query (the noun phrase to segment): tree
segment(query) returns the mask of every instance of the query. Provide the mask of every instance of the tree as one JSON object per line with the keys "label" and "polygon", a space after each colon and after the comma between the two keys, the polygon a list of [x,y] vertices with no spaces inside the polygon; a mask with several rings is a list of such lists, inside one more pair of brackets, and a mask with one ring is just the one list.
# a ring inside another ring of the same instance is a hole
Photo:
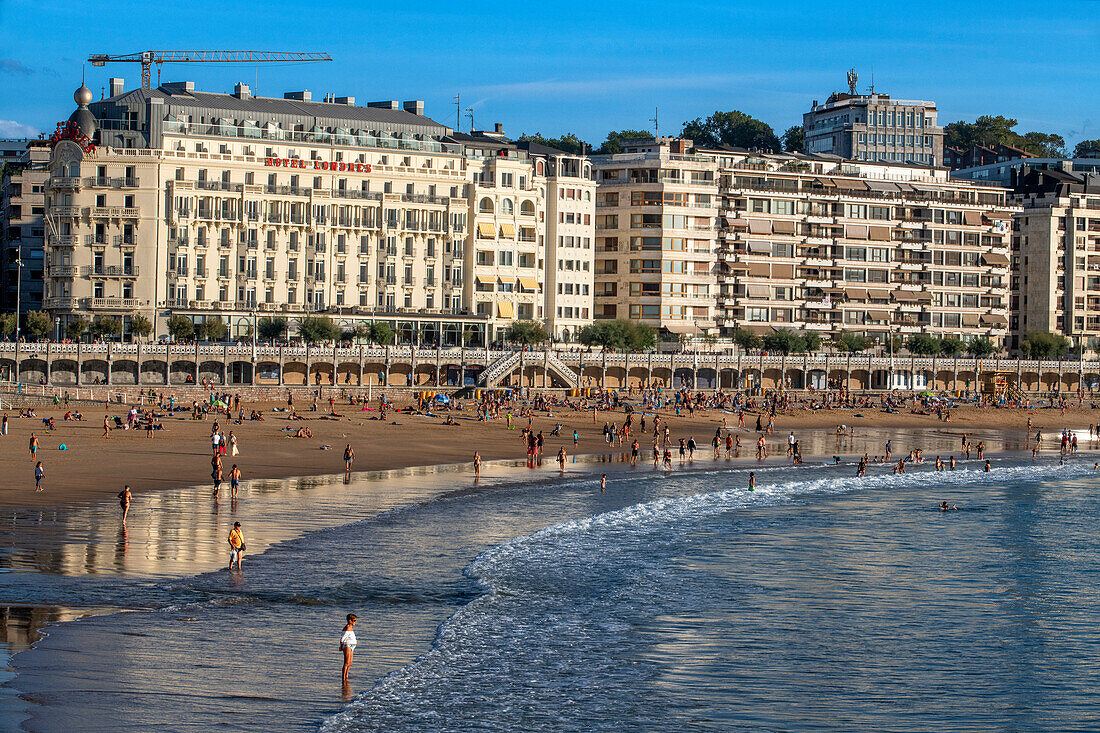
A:
{"label": "tree", "polygon": [[805,346],[802,337],[790,330],[786,329],[779,329],[767,334],[763,338],[763,344],[766,349],[784,354],[797,353],[805,350]]}
{"label": "tree", "polygon": [[95,339],[96,338],[113,338],[119,336],[122,331],[122,324],[120,319],[112,316],[98,315],[93,318],[89,330]]}
{"label": "tree", "polygon": [[609,350],[634,351],[639,352],[651,350],[656,344],[656,331],[648,325],[622,319],[613,320],[600,321],[585,327],[578,332],[577,338],[579,342],[587,346],[599,346]]}
{"label": "tree", "polygon": [[74,341],[79,341],[84,333],[89,328],[89,322],[85,319],[81,317],[77,317],[72,319],[65,325],[64,330],[66,337]]}
{"label": "tree", "polygon": [[368,340],[376,345],[387,345],[393,342],[394,338],[394,333],[392,328],[385,322],[373,322],[369,328]]}
{"label": "tree", "polygon": [[811,353],[820,351],[822,344],[822,340],[819,334],[813,331],[804,333],[801,337],[803,342],[803,350]]}
{"label": "tree", "polygon": [[740,111],[735,110],[727,112],[717,111],[707,118],[699,118],[685,123],[680,136],[692,139],[696,144],[705,147],[727,145],[749,149],[777,151],[781,149],[780,142],[771,126]]}
{"label": "tree", "polygon": [[646,352],[651,350],[656,346],[657,340],[656,330],[650,326],[642,323],[630,322],[630,328],[628,334],[628,345],[630,349],[635,352]]}
{"label": "tree", "polygon": [[25,320],[24,327],[26,332],[32,336],[39,339],[47,337],[50,333],[53,325],[52,319],[46,314],[41,311],[30,311],[25,314]]}
{"label": "tree", "polygon": [[971,340],[967,343],[966,348],[967,352],[976,357],[983,357],[991,355],[997,351],[996,346],[987,337],[983,336]]}
{"label": "tree", "polygon": [[959,338],[952,336],[946,336],[940,339],[939,346],[939,353],[945,356],[953,357],[964,351],[964,344]]}
{"label": "tree", "polygon": [[15,333],[17,322],[17,316],[13,313],[0,314],[0,334],[5,336]]}
{"label": "tree", "polygon": [[1076,145],[1073,151],[1073,158],[1100,158],[1100,139],[1093,139],[1091,140],[1083,140]]}
{"label": "tree", "polygon": [[506,340],[523,345],[531,345],[546,341],[548,337],[547,331],[542,324],[533,320],[520,319],[513,322],[506,331]]}
{"label": "tree", "polygon": [[788,152],[802,152],[804,145],[804,128],[800,125],[796,125],[788,128],[780,138],[783,144],[783,149]]}
{"label": "tree", "polygon": [[130,325],[131,339],[135,336],[141,338],[146,338],[152,334],[153,330],[153,324],[149,318],[141,314],[133,314],[130,318]]}
{"label": "tree", "polygon": [[341,332],[328,315],[314,315],[302,318],[298,325],[298,335],[309,344],[337,340],[340,336]]}
{"label": "tree", "polygon": [[871,347],[873,341],[864,335],[842,330],[833,336],[832,341],[834,347],[841,352],[850,353],[862,352]]}
{"label": "tree", "polygon": [[257,319],[257,331],[259,339],[270,342],[280,339],[285,338],[287,330],[287,318],[276,316],[265,316]]}
{"label": "tree", "polygon": [[971,124],[962,120],[946,125],[944,129],[944,146],[968,150],[974,146],[989,146],[1000,144],[1018,147],[1041,157],[1063,157],[1065,153],[1065,141],[1061,136],[1051,133],[1029,132],[1022,135],[1012,130],[1018,123],[1016,119],[1000,116],[982,115]]}
{"label": "tree", "polygon": [[738,327],[739,328],[735,328],[731,336],[732,341],[740,347],[744,351],[748,351],[758,349],[762,346],[762,341],[760,337],[752,331]]}
{"label": "tree", "polygon": [[913,354],[928,356],[936,354],[940,351],[940,341],[935,337],[928,334],[911,334],[906,341],[906,348]]}
{"label": "tree", "polygon": [[174,341],[181,342],[189,340],[195,333],[195,326],[191,319],[183,315],[175,314],[168,318],[167,323],[167,328],[169,333]]}
{"label": "tree", "polygon": [[1051,358],[1060,358],[1070,350],[1070,342],[1064,335],[1041,331],[1032,331],[1025,334],[1020,346],[1022,352],[1034,358],[1042,359]]}
{"label": "tree", "polygon": [[620,153],[623,151],[622,144],[622,140],[642,138],[651,138],[652,134],[646,131],[626,129],[619,131],[610,131],[605,140],[596,153],[602,155]]}
{"label": "tree", "polygon": [[206,319],[199,327],[199,333],[202,340],[215,341],[220,341],[225,339],[228,334],[228,327],[222,320],[220,316],[213,316]]}
{"label": "tree", "polygon": [[518,138],[517,142],[530,141],[575,155],[579,155],[592,152],[593,146],[572,133],[567,133],[557,138],[546,138],[538,133],[531,135],[524,134]]}

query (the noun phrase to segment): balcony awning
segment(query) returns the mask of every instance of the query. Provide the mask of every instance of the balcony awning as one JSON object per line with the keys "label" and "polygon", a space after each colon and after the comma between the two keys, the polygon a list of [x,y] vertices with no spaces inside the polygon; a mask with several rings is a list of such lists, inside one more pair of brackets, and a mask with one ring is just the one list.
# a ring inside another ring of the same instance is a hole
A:
{"label": "balcony awning", "polygon": [[869,180],[866,182],[870,190],[895,193],[900,191],[899,187],[894,182],[884,181]]}
{"label": "balcony awning", "polygon": [[771,220],[753,219],[748,220],[749,228],[749,232],[753,234],[771,234],[773,230],[772,228],[772,224]]}
{"label": "balcony awning", "polygon": [[725,220],[727,222],[725,225],[731,228],[736,228],[743,229],[748,226],[748,221],[743,218],[735,218],[731,219]]}
{"label": "balcony awning", "polygon": [[888,300],[890,297],[890,293],[888,290],[876,289],[868,289],[867,291],[869,299],[878,300]]}
{"label": "balcony awning", "polygon": [[478,229],[479,236],[483,238],[495,239],[497,230],[494,224],[489,222],[479,222]]}
{"label": "balcony awning", "polygon": [[983,253],[982,258],[983,262],[988,265],[1002,265],[1006,266],[1010,264],[1009,258],[1005,255],[997,253]]}
{"label": "balcony awning", "polygon": [[916,302],[925,303],[931,303],[933,300],[933,294],[929,292],[923,291],[913,293]]}
{"label": "balcony awning", "polygon": [[894,302],[918,302],[917,293],[911,291],[899,290],[891,292]]}
{"label": "balcony awning", "polygon": [[826,177],[822,177],[813,179],[813,183],[816,183],[824,187],[835,188],[836,184],[834,180],[830,178]]}
{"label": "balcony awning", "polygon": [[964,212],[964,224],[971,226],[982,226],[982,217],[981,212],[969,210]]}
{"label": "balcony awning", "polygon": [[796,234],[797,230],[797,222],[791,221],[774,221],[772,224],[773,232],[777,234]]}
{"label": "balcony awning", "polygon": [[867,313],[868,318],[873,321],[889,321],[891,318],[891,314],[889,311],[877,310],[868,310]]}
{"label": "balcony awning", "polygon": [[769,287],[765,285],[747,285],[747,295],[751,298],[758,298],[769,299],[771,296],[771,292]]}
{"label": "balcony awning", "polygon": [[836,186],[842,190],[868,190],[868,186],[866,182],[860,179],[834,179]]}
{"label": "balcony awning", "polygon": [[686,321],[684,322],[668,322],[662,323],[662,328],[672,333],[683,334],[691,334],[696,332],[697,330],[694,323],[690,321]]}
{"label": "balcony awning", "polygon": [[891,239],[889,227],[877,226],[869,226],[869,235],[871,240],[878,241],[888,241]]}
{"label": "balcony awning", "polygon": [[793,279],[795,276],[795,265],[786,263],[774,263],[771,267],[771,277],[774,279]]}
{"label": "balcony awning", "polygon": [[865,225],[848,224],[845,229],[845,237],[851,239],[867,239],[869,235],[869,227]]}
{"label": "balcony awning", "polygon": [[989,325],[1007,325],[1008,321],[1007,317],[1003,315],[986,313],[981,315],[981,323]]}
{"label": "balcony awning", "polygon": [[741,262],[726,262],[725,265],[727,269],[732,271],[739,272],[748,272],[750,268],[748,264]]}
{"label": "balcony awning", "polygon": [[966,313],[961,315],[961,321],[963,326],[975,326],[979,325],[979,316],[975,314]]}
{"label": "balcony awning", "polygon": [[771,242],[749,242],[747,248],[749,252],[756,253],[771,254],[772,250]]}
{"label": "balcony awning", "polygon": [[770,276],[770,268],[768,263],[754,262],[748,263],[749,271],[748,269],[750,275],[756,277],[762,277],[766,278]]}
{"label": "balcony awning", "polygon": [[498,308],[498,315],[502,318],[514,318],[515,315],[514,306],[511,302],[500,302],[497,304]]}
{"label": "balcony awning", "polygon": [[520,277],[518,280],[520,287],[524,290],[530,292],[538,292],[539,287],[536,279],[528,277]]}
{"label": "balcony awning", "polygon": [[509,223],[504,223],[500,225],[501,236],[507,238],[513,238],[515,234],[514,226]]}
{"label": "balcony awning", "polygon": [[495,278],[484,276],[479,275],[475,277],[478,284],[483,285],[491,286],[495,287],[496,283]]}
{"label": "balcony awning", "polygon": [[845,288],[844,293],[849,300],[868,300],[868,290],[864,288]]}

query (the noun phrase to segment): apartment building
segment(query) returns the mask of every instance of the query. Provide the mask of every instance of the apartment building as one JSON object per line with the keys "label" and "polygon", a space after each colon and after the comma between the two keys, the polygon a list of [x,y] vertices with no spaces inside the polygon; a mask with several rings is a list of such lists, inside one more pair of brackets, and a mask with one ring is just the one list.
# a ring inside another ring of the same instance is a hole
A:
{"label": "apartment building", "polygon": [[781,328],[819,332],[824,337],[843,329],[884,341],[888,334],[927,333],[969,339],[983,335],[1002,345],[1009,328],[1009,229],[1015,207],[1006,203],[1007,190],[949,179],[945,169],[858,162],[813,156],[715,152],[719,173],[721,217],[718,238],[720,268],[719,321],[724,334],[742,327],[762,333]]}
{"label": "apartment building", "polygon": [[546,251],[544,309],[546,326],[556,341],[569,342],[575,340],[578,331],[592,322],[593,302],[593,268],[596,184],[591,163],[584,157],[570,154],[536,143],[527,141],[518,143],[518,147],[527,151],[534,161],[536,175],[544,177],[546,182]]}
{"label": "apartment building", "polygon": [[1061,167],[1041,163],[1034,168],[1024,166],[1018,169],[1011,196],[1023,207],[1014,218],[1012,237],[1012,348],[1016,347],[1027,332],[1044,331],[1063,334],[1071,339],[1076,349],[1094,353],[1100,350],[1100,172],[1076,171],[1073,161],[1064,161]]}
{"label": "apartment building", "polygon": [[699,336],[716,332],[717,277],[715,224],[718,188],[715,156],[696,154],[691,140],[666,137],[623,141],[624,153],[592,157],[596,180],[595,319],[630,318],[656,327],[666,336]]}
{"label": "apartment building", "polygon": [[47,140],[23,140],[20,153],[3,156],[3,173],[0,179],[0,284],[0,306],[9,312],[17,309],[21,314],[42,308],[43,294],[44,245],[45,227],[43,214],[45,202],[44,188],[48,174],[47,165],[50,153]]}
{"label": "apartment building", "polygon": [[77,90],[78,109],[53,138],[47,208],[57,231],[47,244],[46,308],[63,320],[79,316],[147,314],[162,326],[169,314],[181,313],[198,322],[215,315],[229,320],[233,336],[247,332],[253,313],[279,313],[292,318],[319,312],[331,313],[343,326],[384,316],[412,340],[477,343],[496,340],[514,318],[545,319],[544,280],[547,194],[545,168],[498,133],[461,134],[424,116],[422,102],[378,102],[358,107],[351,96],[313,101],[309,92],[290,92],[279,98],[254,97],[247,86],[239,83],[232,94],[201,93],[189,82],[165,84],[156,89],[124,91],[121,80],[111,80],[111,97],[93,103],[87,89]]}
{"label": "apartment building", "polygon": [[892,163],[913,163],[934,166],[943,164],[943,129],[939,124],[936,102],[927,100],[895,99],[882,93],[857,94],[853,80],[850,92],[833,92],[823,105],[814,100],[810,111],[804,114],[804,152],[808,154],[834,155],[846,159]]}

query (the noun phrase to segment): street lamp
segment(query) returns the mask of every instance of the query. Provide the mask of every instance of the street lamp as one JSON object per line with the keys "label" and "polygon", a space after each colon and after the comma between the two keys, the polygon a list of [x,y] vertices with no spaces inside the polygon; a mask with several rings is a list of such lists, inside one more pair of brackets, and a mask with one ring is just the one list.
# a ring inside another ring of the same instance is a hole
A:
{"label": "street lamp", "polygon": [[17,256],[15,263],[17,266],[17,292],[16,315],[15,340],[18,343],[20,336],[20,325],[21,295],[21,268],[22,264],[21,257],[21,245],[20,252]]}
{"label": "street lamp", "polygon": [[56,342],[59,343],[61,342],[61,333],[60,316],[55,317]]}

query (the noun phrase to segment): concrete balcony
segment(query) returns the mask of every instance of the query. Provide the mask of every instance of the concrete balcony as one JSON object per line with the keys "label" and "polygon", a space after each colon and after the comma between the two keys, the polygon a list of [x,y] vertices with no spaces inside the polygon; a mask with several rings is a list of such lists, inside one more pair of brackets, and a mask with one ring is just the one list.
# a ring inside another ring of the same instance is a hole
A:
{"label": "concrete balcony", "polygon": [[82,181],[80,177],[72,176],[56,176],[48,179],[47,185],[48,189],[59,190],[63,189],[80,190]]}
{"label": "concrete balcony", "polygon": [[[139,275],[139,267],[129,267],[111,266],[96,268],[92,266],[84,266],[80,268],[80,274],[84,276],[108,278],[133,278]],[[184,267],[183,271],[175,274],[184,277],[187,273]]]}
{"label": "concrete balcony", "polygon": [[79,217],[81,213],[79,207],[71,206],[58,206],[52,208],[52,212],[56,215],[62,217]]}
{"label": "concrete balcony", "polygon": [[76,247],[79,243],[79,235],[62,235],[55,238],[52,243],[55,247]]}
{"label": "concrete balcony", "polygon": [[54,297],[43,300],[44,307],[48,310],[59,310],[74,309],[79,307],[79,299],[71,297]]}
{"label": "concrete balcony", "polygon": [[113,297],[109,298],[81,298],[81,306],[87,308],[94,310],[132,310],[141,308],[145,306],[147,302],[134,298],[122,298]]}
{"label": "concrete balcony", "polygon": [[49,267],[48,271],[49,277],[75,277],[79,275],[82,268],[78,266],[68,265],[58,265]]}

